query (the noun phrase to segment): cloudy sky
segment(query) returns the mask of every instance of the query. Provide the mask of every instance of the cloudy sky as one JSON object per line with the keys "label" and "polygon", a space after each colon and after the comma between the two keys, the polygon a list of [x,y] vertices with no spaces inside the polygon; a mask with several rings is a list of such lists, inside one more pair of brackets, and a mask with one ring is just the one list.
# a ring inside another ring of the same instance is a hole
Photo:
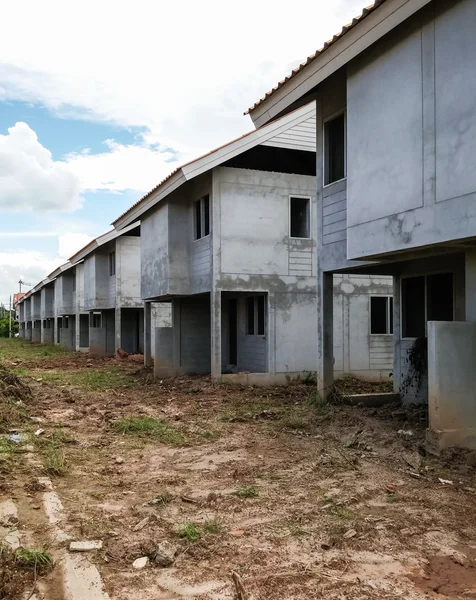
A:
{"label": "cloudy sky", "polygon": [[295,3],[280,4],[270,0],[229,2],[211,0],[174,2],[106,0],[65,1],[61,0],[25,0],[2,4],[2,31],[0,37],[0,302],[8,302],[9,295],[17,290],[20,278],[34,285],[91,239],[110,229],[110,222],[181,163],[252,129],[252,122],[242,112],[367,5],[365,0],[299,0]]}

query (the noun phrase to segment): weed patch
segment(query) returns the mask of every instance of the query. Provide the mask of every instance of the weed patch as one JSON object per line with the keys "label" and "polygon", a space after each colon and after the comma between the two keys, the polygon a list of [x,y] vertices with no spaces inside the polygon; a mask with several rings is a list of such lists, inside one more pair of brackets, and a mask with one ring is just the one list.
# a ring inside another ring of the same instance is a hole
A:
{"label": "weed patch", "polygon": [[257,488],[253,486],[244,486],[237,488],[232,494],[240,498],[247,499],[255,498],[259,496],[259,492]]}
{"label": "weed patch", "polygon": [[34,569],[39,573],[44,573],[50,570],[53,566],[53,560],[50,554],[49,555],[44,546],[42,549],[34,550],[22,548],[15,550],[15,556],[16,560],[20,566],[30,569]]}
{"label": "weed patch", "polygon": [[165,444],[176,445],[182,444],[184,441],[182,434],[164,420],[160,420],[149,417],[128,417],[115,421],[114,428],[117,433],[129,435],[150,436],[158,439]]}
{"label": "weed patch", "polygon": [[69,464],[64,452],[60,447],[51,444],[44,450],[44,469],[47,474],[58,477],[61,477],[65,475],[69,468]]}
{"label": "weed patch", "polygon": [[177,535],[181,538],[187,539],[189,542],[194,543],[198,541],[201,537],[201,533],[198,527],[193,523],[184,523],[177,531]]}
{"label": "weed patch", "polygon": [[204,522],[203,527],[203,528],[206,533],[216,535],[220,533],[221,529],[221,525],[218,519],[212,519]]}

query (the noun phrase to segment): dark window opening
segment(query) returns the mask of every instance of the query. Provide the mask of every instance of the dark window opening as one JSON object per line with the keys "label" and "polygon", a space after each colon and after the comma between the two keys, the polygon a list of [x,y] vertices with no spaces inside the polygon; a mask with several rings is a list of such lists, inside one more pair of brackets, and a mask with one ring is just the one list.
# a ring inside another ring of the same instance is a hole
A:
{"label": "dark window opening", "polygon": [[326,122],[324,126],[324,141],[325,139],[324,158],[325,173],[324,175],[325,185],[341,180],[345,177],[345,154],[346,150],[345,133],[345,115],[343,114]]}
{"label": "dark window opening", "polygon": [[453,321],[454,314],[453,301],[453,273],[446,273],[444,274],[438,274],[427,276],[427,321]]}
{"label": "dark window opening", "polygon": [[102,326],[101,321],[101,313],[90,313],[90,327],[95,328],[99,328]]}
{"label": "dark window opening", "polygon": [[268,172],[274,172],[316,176],[316,156],[314,151],[295,150],[259,145],[227,161],[223,166],[256,170]]}
{"label": "dark window opening", "polygon": [[254,326],[255,320],[254,301],[254,297],[249,297],[247,300],[247,335],[254,335],[255,325]]}
{"label": "dark window opening", "polygon": [[109,254],[109,276],[112,276],[116,274],[116,255],[114,251],[110,253]]}
{"label": "dark window opening", "polygon": [[294,238],[310,238],[310,199],[308,198],[290,197],[290,236]]}
{"label": "dark window opening", "polygon": [[252,296],[247,298],[247,335],[265,335],[265,298],[264,294],[259,296]]}
{"label": "dark window opening", "polygon": [[195,202],[194,217],[194,229],[195,241],[209,235],[210,233],[210,203],[209,196],[207,195],[200,199]]}
{"label": "dark window opening", "polygon": [[453,273],[431,275],[407,278],[402,279],[402,337],[426,337],[426,321],[454,321],[454,296]]}
{"label": "dark window opening", "polygon": [[416,338],[425,336],[425,276],[416,277],[406,278],[402,279],[402,334],[404,338],[409,337],[414,337]]}
{"label": "dark window opening", "polygon": [[264,296],[258,296],[256,300],[257,300],[257,335],[265,335],[265,300]]}
{"label": "dark window opening", "polygon": [[393,334],[393,298],[386,296],[371,296],[371,334]]}
{"label": "dark window opening", "polygon": [[69,326],[69,317],[64,317],[63,328],[67,329]]}

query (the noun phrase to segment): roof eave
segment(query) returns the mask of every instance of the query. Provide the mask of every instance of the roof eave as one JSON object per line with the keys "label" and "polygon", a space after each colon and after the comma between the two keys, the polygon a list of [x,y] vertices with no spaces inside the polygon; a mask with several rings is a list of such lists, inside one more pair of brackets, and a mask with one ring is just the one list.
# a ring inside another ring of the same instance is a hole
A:
{"label": "roof eave", "polygon": [[260,127],[271,121],[314,88],[400,24],[433,0],[387,0],[382,2],[362,20],[349,30],[340,38],[331,44],[320,54],[274,91],[270,93],[248,111],[256,127]]}

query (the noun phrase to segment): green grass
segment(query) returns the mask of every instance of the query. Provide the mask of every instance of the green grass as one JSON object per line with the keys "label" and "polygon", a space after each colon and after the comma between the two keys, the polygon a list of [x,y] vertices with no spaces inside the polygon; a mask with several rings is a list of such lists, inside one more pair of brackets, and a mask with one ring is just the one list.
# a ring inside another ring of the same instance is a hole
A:
{"label": "green grass", "polygon": [[92,390],[94,391],[122,387],[127,387],[132,385],[132,381],[122,372],[118,369],[110,369],[101,370],[91,369],[60,371],[61,370],[38,371],[38,375],[43,381],[51,383],[57,383],[61,385],[69,385],[87,390]]}
{"label": "green grass", "polygon": [[6,433],[12,428],[23,424],[27,419],[25,408],[17,403],[14,399],[3,396],[0,391],[0,433]]}
{"label": "green grass", "polygon": [[18,564],[25,568],[35,569],[39,572],[44,572],[50,570],[53,566],[54,562],[50,554],[47,552],[45,547],[35,550],[20,548],[15,551],[15,558]]}
{"label": "green grass", "polygon": [[259,492],[257,488],[253,486],[244,486],[237,488],[232,494],[240,498],[246,499],[255,498],[259,496]]}
{"label": "green grass", "polygon": [[52,358],[64,356],[71,356],[75,353],[64,349],[59,346],[46,344],[35,344],[20,338],[0,338],[0,358],[17,362]]}
{"label": "green grass", "polygon": [[90,494],[93,498],[100,501],[104,499],[105,495],[105,493],[97,491],[91,491]]}
{"label": "green grass", "polygon": [[150,417],[128,417],[119,420],[114,423],[114,428],[117,433],[131,435],[148,436],[156,438],[162,442],[171,445],[178,445],[184,443],[184,438],[182,434],[164,420],[160,420]]}
{"label": "green grass", "polygon": [[45,449],[43,455],[44,469],[47,474],[58,477],[61,477],[65,475],[69,468],[69,464],[64,452],[60,447],[50,444]]}
{"label": "green grass", "polygon": [[219,520],[217,519],[211,519],[204,522],[203,527],[204,531],[209,534],[218,535],[221,531],[221,525]]}
{"label": "green grass", "polygon": [[15,463],[14,455],[16,451],[16,447],[17,445],[11,442],[6,438],[2,437],[0,440],[0,474],[4,474],[9,473],[12,469]]}
{"label": "green grass", "polygon": [[307,401],[309,405],[313,410],[313,411],[319,415],[325,415],[329,412],[331,408],[331,404],[330,399],[321,396],[316,391],[309,394]]}
{"label": "green grass", "polygon": [[187,539],[189,542],[194,543],[198,541],[201,537],[201,533],[197,525],[193,523],[189,522],[180,526],[177,531],[177,535],[181,538]]}

